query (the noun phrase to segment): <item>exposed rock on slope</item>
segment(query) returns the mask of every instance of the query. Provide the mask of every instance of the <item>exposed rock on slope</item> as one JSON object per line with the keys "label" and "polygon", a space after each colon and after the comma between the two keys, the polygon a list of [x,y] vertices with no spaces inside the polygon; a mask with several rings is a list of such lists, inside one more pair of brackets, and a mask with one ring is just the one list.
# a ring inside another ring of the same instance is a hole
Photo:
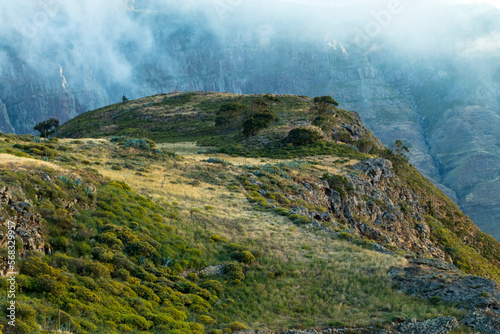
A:
{"label": "exposed rock on slope", "polygon": [[462,323],[479,331],[486,334],[495,334],[500,332],[500,288],[497,283],[481,277],[465,275],[455,267],[449,264],[437,261],[420,259],[421,260],[414,260],[408,268],[394,268],[391,273],[401,289],[405,292],[437,302],[441,301],[455,303],[469,312]]}
{"label": "exposed rock on slope", "polygon": [[[13,200],[12,192],[6,187],[0,191],[0,208],[4,213],[0,220],[7,225],[9,221],[14,222],[16,236],[21,243],[20,251],[15,255],[22,259],[28,252],[33,251],[43,253],[50,252],[50,248],[46,243],[46,237],[44,232],[40,214],[31,212],[30,208],[31,204],[27,202],[17,202]],[[7,231],[7,226],[5,225],[3,230],[0,234],[0,247],[7,250],[9,240]],[[8,261],[3,260],[0,272],[0,276],[4,276],[8,273],[7,266]]]}
{"label": "exposed rock on slope", "polygon": [[385,329],[379,329],[371,327],[361,328],[330,328],[322,330],[289,330],[281,332],[274,332],[262,330],[238,332],[241,334],[419,334],[423,333],[428,334],[446,334],[458,327],[458,321],[452,317],[440,317],[423,321],[412,321],[400,323],[393,323]]}
{"label": "exposed rock on slope", "polygon": [[392,179],[394,175],[391,162],[384,159],[369,159],[354,166],[360,173],[348,174],[344,179],[348,182],[343,184],[325,181],[318,183],[302,180],[305,190],[299,197],[309,203],[329,208],[329,215],[322,215],[308,210],[304,207],[297,207],[291,210],[292,213],[306,215],[318,221],[328,221],[333,227],[350,226],[351,234],[361,236],[377,242],[382,245],[389,244],[422,256],[445,259],[445,252],[441,246],[431,241],[430,228],[424,219],[426,209],[420,204],[423,198],[402,186],[397,179]]}

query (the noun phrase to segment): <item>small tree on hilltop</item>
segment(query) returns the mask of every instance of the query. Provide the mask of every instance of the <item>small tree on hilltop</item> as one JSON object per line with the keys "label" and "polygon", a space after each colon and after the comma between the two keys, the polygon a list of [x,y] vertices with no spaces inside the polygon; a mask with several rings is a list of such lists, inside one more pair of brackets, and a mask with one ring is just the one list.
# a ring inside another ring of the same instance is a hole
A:
{"label": "small tree on hilltop", "polygon": [[322,96],[320,97],[314,97],[313,101],[315,105],[314,109],[317,111],[318,116],[323,114],[327,112],[332,106],[336,107],[340,104],[330,96]]}
{"label": "small tree on hilltop", "polygon": [[240,103],[231,102],[223,105],[221,107],[216,113],[216,117],[215,122],[216,127],[220,127],[224,128],[231,124],[234,119],[236,119],[239,113],[245,107]]}
{"label": "small tree on hilltop", "polygon": [[259,131],[264,129],[270,126],[272,122],[278,120],[277,116],[268,110],[264,112],[258,112],[254,114],[254,116],[246,120],[243,124],[243,133],[246,137],[255,136]]}
{"label": "small tree on hilltop", "polygon": [[54,118],[51,118],[47,120],[42,122],[41,122],[34,126],[34,130],[39,132],[41,137],[46,137],[52,134],[59,126],[59,120]]}

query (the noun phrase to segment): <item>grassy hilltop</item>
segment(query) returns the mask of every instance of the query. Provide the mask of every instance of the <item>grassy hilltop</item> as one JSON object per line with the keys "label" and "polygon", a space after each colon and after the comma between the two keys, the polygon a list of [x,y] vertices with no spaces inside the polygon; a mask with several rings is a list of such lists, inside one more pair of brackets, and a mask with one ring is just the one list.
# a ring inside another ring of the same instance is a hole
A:
{"label": "grassy hilltop", "polygon": [[[461,319],[466,315],[457,305],[413,297],[398,291],[390,274],[390,268],[407,266],[410,257],[436,257],[453,263],[461,270],[500,281],[500,244],[482,232],[446,197],[406,162],[401,144],[387,150],[365,129],[356,113],[340,109],[331,101],[304,97],[264,95],[243,96],[218,93],[182,93],[149,97],[88,112],[63,125],[51,140],[30,136],[0,135],[0,191],[7,200],[0,204],[2,217],[29,221],[31,234],[18,234],[20,265],[17,333],[54,332],[59,329],[77,333],[226,333],[249,329],[271,330],[374,326],[382,328],[392,322],[450,316]],[[379,184],[357,167],[361,160],[387,158],[394,174]],[[392,214],[394,223],[384,220],[381,227],[375,223],[366,207],[376,207],[381,216]]]}

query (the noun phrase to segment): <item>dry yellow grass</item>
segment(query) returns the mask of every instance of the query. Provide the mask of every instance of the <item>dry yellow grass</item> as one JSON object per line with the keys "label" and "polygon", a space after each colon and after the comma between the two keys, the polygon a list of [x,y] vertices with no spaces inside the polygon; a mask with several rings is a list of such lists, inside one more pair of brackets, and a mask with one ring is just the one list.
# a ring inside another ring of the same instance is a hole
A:
{"label": "dry yellow grass", "polygon": [[14,167],[26,167],[41,166],[53,168],[59,170],[63,168],[53,163],[35,159],[22,157],[18,157],[10,154],[5,154],[1,153],[0,156],[0,164],[4,165],[8,165]]}

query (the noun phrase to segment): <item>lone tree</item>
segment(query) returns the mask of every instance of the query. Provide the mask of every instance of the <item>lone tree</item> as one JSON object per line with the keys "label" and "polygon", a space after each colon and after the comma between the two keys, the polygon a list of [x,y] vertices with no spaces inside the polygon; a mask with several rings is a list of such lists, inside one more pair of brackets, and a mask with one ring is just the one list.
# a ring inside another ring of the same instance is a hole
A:
{"label": "lone tree", "polygon": [[409,153],[409,148],[400,140],[396,140],[390,148],[386,148],[381,152],[383,157],[392,161],[394,167],[398,168],[402,166],[406,163],[408,163],[409,159],[406,154]]}
{"label": "lone tree", "polygon": [[404,158],[406,158],[405,152],[408,153],[409,153],[409,149],[406,145],[405,146],[401,140],[396,140],[393,144],[391,148],[394,153],[397,157]]}
{"label": "lone tree", "polygon": [[270,126],[273,121],[279,120],[279,118],[273,113],[268,110],[262,112],[258,112],[254,114],[254,116],[246,120],[242,125],[243,129],[243,134],[247,137],[254,136],[260,131]]}
{"label": "lone tree", "polygon": [[39,132],[41,137],[45,137],[45,138],[53,133],[59,126],[59,120],[54,118],[50,118],[50,119],[41,122],[34,126],[34,130]]}
{"label": "lone tree", "polygon": [[224,128],[228,126],[232,123],[234,119],[236,119],[240,111],[244,109],[244,107],[241,103],[235,102],[231,102],[223,105],[221,107],[216,113],[215,126]]}
{"label": "lone tree", "polygon": [[323,96],[319,97],[315,97],[313,100],[318,117],[319,116],[327,112],[332,106],[336,107],[340,104],[330,96]]}
{"label": "lone tree", "polygon": [[122,103],[124,103],[130,100],[123,94],[122,99]]}

